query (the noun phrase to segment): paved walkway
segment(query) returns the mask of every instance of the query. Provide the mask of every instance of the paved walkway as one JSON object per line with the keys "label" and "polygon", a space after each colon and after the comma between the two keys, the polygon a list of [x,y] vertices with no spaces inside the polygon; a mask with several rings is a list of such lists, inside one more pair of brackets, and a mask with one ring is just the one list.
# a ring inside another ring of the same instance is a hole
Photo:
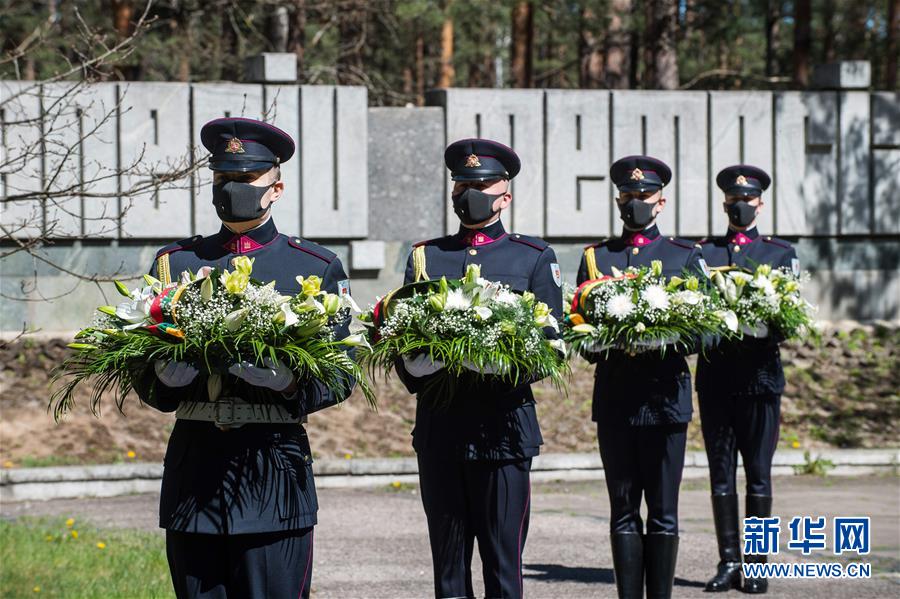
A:
{"label": "paved walkway", "polygon": [[[415,487],[405,486],[399,489],[320,489],[320,510],[316,541],[313,595],[317,598],[387,598],[428,597],[431,591],[431,568],[424,517]],[[603,482],[535,484],[531,525],[524,559],[526,595],[531,598],[586,597],[616,597],[607,535],[609,511]],[[872,517],[872,580],[776,580],[771,583],[769,597],[838,598],[900,597],[900,479],[894,476],[858,478],[787,477],[776,480],[776,514],[786,519],[796,515],[829,516],[847,516],[866,515]],[[675,591],[675,597],[711,597],[701,591],[717,560],[714,532],[709,509],[708,486],[701,481],[686,481],[682,487],[680,512],[682,532]],[[7,518],[27,514],[55,514],[75,516],[103,526],[156,529],[156,494],[97,499],[4,504],[0,509],[0,515]],[[786,531],[781,537],[782,561],[798,561],[799,553],[786,550]],[[833,561],[837,557],[825,552],[811,556],[810,561]]]}

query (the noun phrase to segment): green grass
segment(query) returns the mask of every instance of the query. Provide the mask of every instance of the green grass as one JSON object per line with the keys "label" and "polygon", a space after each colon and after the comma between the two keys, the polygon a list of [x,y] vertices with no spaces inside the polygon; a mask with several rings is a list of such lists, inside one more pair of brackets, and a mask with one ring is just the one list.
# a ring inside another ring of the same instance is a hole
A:
{"label": "green grass", "polygon": [[[100,530],[74,522],[70,527],[62,518],[50,519],[23,518],[14,522],[0,521],[0,596],[11,599],[24,597],[131,598],[172,597],[173,593],[165,553],[165,541],[162,535],[146,532],[123,530]],[[106,546],[100,549],[98,542]]]}

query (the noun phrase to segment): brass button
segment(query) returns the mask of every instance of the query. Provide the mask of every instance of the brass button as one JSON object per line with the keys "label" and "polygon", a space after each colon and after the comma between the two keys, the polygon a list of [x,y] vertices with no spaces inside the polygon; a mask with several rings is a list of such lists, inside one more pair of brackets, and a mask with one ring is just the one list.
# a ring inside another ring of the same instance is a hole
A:
{"label": "brass button", "polygon": [[639,248],[636,247],[632,249],[632,253],[633,255],[637,255],[639,252],[640,251]]}
{"label": "brass button", "polygon": [[477,254],[477,250],[475,249],[470,249],[469,252],[469,254],[474,256],[475,255]]}
{"label": "brass button", "polygon": [[736,252],[740,252],[741,250],[740,246],[739,245],[735,245],[734,247],[734,251]]}

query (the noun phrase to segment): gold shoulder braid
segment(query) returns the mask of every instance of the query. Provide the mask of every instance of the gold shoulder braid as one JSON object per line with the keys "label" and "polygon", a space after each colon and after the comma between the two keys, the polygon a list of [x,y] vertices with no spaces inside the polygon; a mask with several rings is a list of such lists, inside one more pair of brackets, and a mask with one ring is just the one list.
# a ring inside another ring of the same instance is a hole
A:
{"label": "gold shoulder braid", "polygon": [[425,246],[421,245],[414,248],[413,252],[414,282],[417,282],[425,280],[430,280],[426,270],[426,263]]}
{"label": "gold shoulder braid", "polygon": [[593,247],[586,248],[584,253],[588,272],[588,279],[592,280],[600,278],[601,274],[597,267],[595,255],[595,248]]}
{"label": "gold shoulder braid", "polygon": [[165,286],[171,283],[171,276],[169,256],[168,254],[164,254],[157,259],[157,270],[158,278],[163,284]]}

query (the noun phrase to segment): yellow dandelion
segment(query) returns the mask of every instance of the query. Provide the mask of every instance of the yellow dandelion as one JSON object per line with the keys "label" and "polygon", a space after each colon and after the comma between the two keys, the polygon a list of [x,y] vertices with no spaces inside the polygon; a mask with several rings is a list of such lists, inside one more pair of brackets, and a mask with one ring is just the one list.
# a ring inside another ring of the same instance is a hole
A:
{"label": "yellow dandelion", "polygon": [[36,586],[32,589],[34,593],[39,593],[41,592],[41,588],[40,586]]}
{"label": "yellow dandelion", "polygon": [[345,453],[344,458],[348,460],[351,459],[352,459],[352,454],[350,453]]}
{"label": "yellow dandelion", "polygon": [[74,524],[75,523],[75,519],[73,518],[68,518],[65,523],[66,527],[71,528]]}
{"label": "yellow dandelion", "polygon": [[52,542],[54,539],[55,538],[51,535],[47,535],[46,534],[45,539],[48,542]]}
{"label": "yellow dandelion", "polygon": [[12,468],[14,467],[14,463],[12,461],[8,460],[7,460],[3,462],[3,467],[6,468]]}
{"label": "yellow dandelion", "polygon": [[102,542],[98,542],[97,544],[96,542],[96,547],[101,550],[106,548],[106,544]]}
{"label": "yellow dandelion", "polygon": [[72,530],[71,533],[71,535],[73,539],[77,539],[78,537],[78,531],[76,530]]}
{"label": "yellow dandelion", "polygon": [[400,488],[401,486],[401,482],[399,481],[395,481],[391,483],[394,488]]}
{"label": "yellow dandelion", "polygon": [[795,441],[792,442],[791,447],[795,449],[800,448],[801,445],[800,442],[795,440]]}
{"label": "yellow dandelion", "polygon": [[133,459],[136,457],[136,453],[132,450],[129,450],[126,455],[129,459]]}

